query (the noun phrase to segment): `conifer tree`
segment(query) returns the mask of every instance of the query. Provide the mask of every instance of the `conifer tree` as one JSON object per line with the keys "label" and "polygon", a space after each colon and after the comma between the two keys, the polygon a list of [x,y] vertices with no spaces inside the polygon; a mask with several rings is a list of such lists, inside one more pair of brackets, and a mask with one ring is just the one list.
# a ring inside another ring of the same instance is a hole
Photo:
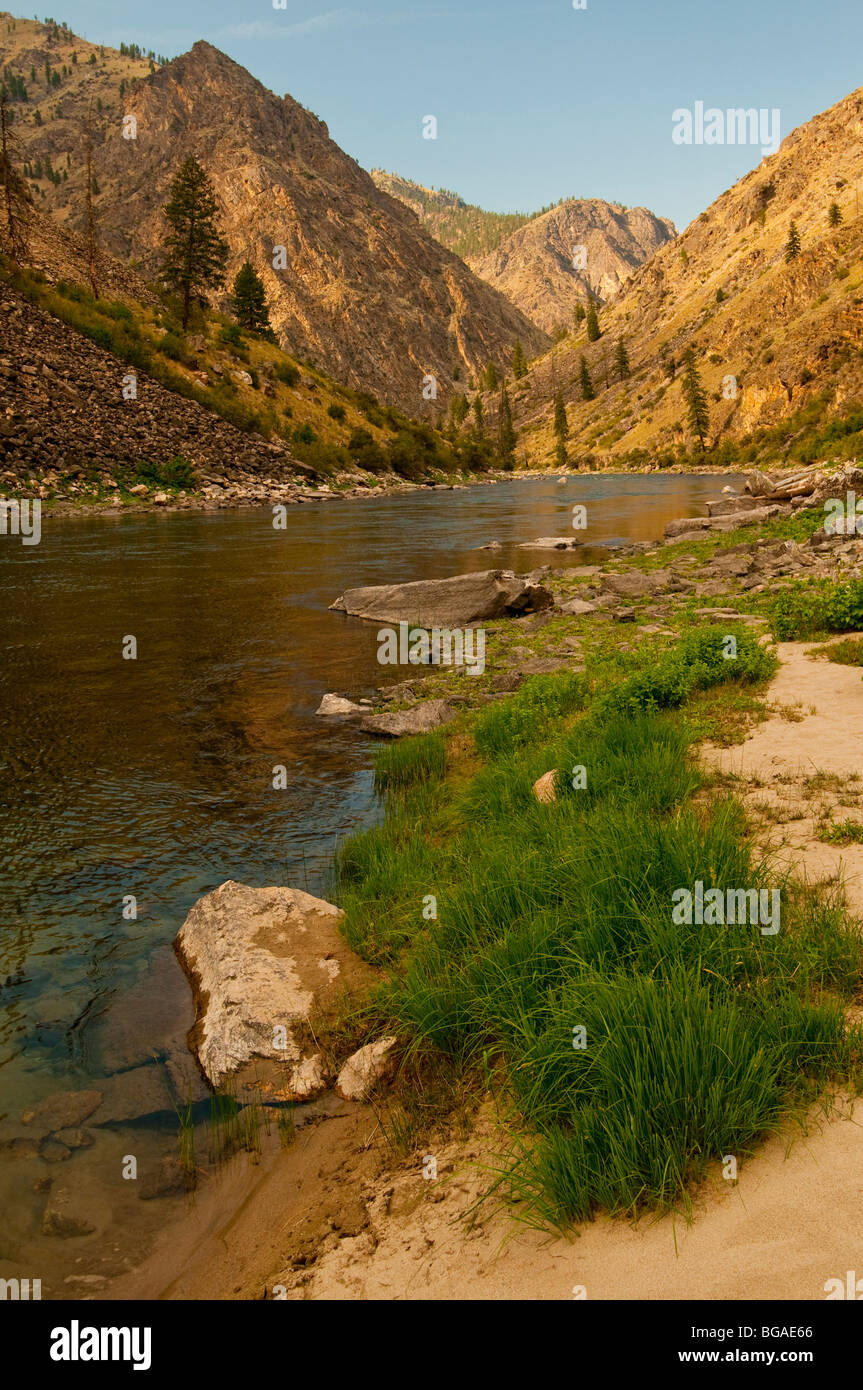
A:
{"label": "conifer tree", "polygon": [[594,342],[599,340],[602,336],[597,313],[595,303],[591,300],[587,313],[587,336],[589,342]]}
{"label": "conifer tree", "polygon": [[467,415],[469,408],[468,402],[466,396],[459,394],[455,394],[450,403],[450,413],[456,426],[460,427],[463,423]]}
{"label": "conifer tree", "polygon": [[800,236],[795,222],[792,220],[790,224],[788,240],[785,247],[785,260],[788,264],[799,256],[801,248]]}
{"label": "conifer tree", "polygon": [[475,418],[475,431],[478,438],[482,438],[484,430],[484,419],[482,401],[481,397],[478,395],[473,398],[472,407]]}
{"label": "conifer tree", "polygon": [[262,335],[273,341],[275,337],[270,322],[264,284],[248,260],[243,263],[233,282],[232,306],[235,317],[242,328]]}
{"label": "conifer tree", "polygon": [[618,342],[615,355],[615,366],[618,377],[621,381],[630,377],[631,373],[629,361],[625,342],[622,337]]}
{"label": "conifer tree", "polygon": [[589,401],[595,399],[595,391],[585,357],[581,355],[580,362],[580,372],[579,374],[580,386],[583,401]]}
{"label": "conifer tree", "polygon": [[0,90],[0,183],[3,201],[3,245],[13,260],[20,263],[27,254],[27,243],[26,230],[29,210],[32,204],[32,199],[25,180],[13,163],[13,157],[17,152],[17,141],[10,127],[10,114],[8,108],[8,94],[4,85]]}
{"label": "conifer tree", "polygon": [[498,384],[498,378],[496,369],[493,362],[489,361],[484,374],[484,382],[486,389],[491,390],[495,389]]}
{"label": "conifer tree", "polygon": [[709,429],[709,415],[708,398],[700,379],[694,349],[690,346],[685,353],[683,361],[685,370],[682,389],[687,406],[687,418],[691,430],[698,438],[701,450],[704,451],[706,444],[706,436]]}
{"label": "conifer tree", "polygon": [[205,306],[204,290],[224,285],[224,275],[229,247],[220,234],[218,222],[218,207],[212,185],[207,175],[194,157],[189,156],[173,181],[169,202],[164,206],[164,214],[170,229],[163,240],[166,258],[159,276],[167,286],[183,297],[182,327],[184,331],[188,326],[191,301],[194,297]]}
{"label": "conifer tree", "polygon": [[516,432],[513,426],[510,402],[505,384],[502,384],[500,397],[498,417],[498,449],[502,462],[508,466],[513,463],[514,450],[517,440]]}
{"label": "conifer tree", "polygon": [[558,466],[565,466],[567,459],[566,444],[569,432],[565,405],[561,389],[557,390],[554,401],[554,411],[553,428],[556,441],[555,457]]}
{"label": "conifer tree", "polygon": [[832,228],[838,227],[842,222],[843,218],[841,210],[838,204],[834,201],[830,207],[828,216],[829,226]]}
{"label": "conifer tree", "polygon": [[512,361],[513,372],[516,379],[524,377],[527,373],[527,364],[520,341],[516,340],[513,350]]}
{"label": "conifer tree", "polygon": [[586,311],[583,305],[579,302],[575,307],[574,312],[574,321],[576,329],[577,330],[586,317]]}

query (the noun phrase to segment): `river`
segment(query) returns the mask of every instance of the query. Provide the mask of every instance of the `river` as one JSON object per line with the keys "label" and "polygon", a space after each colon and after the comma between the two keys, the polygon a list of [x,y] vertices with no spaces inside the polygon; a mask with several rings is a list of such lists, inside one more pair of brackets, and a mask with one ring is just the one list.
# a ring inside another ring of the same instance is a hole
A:
{"label": "river", "polygon": [[[0,536],[0,711],[0,1114],[20,1142],[0,1153],[0,1274],[43,1278],[43,1297],[74,1297],[133,1264],[177,1198],[137,1203],[120,1169],[127,1154],[148,1158],[170,1146],[178,1124],[172,1114],[125,1123],[123,1106],[135,1110],[134,1086],[147,1086],[176,1002],[175,1032],[189,990],[168,948],[193,901],[230,877],[256,885],[283,883],[322,893],[337,840],[375,818],[370,742],[345,723],[314,717],[324,691],[369,692],[386,678],[376,661],[375,629],[327,610],[345,587],[448,575],[481,569],[582,565],[597,552],[520,551],[517,543],[548,535],[574,535],[594,545],[660,537],[666,520],[700,511],[731,477],[630,475],[535,479],[288,508],[285,529],[275,529],[270,509],[43,519],[41,544],[24,547],[16,536]],[[94,1145],[47,1157],[21,1140],[20,1114],[54,1092],[99,1089],[121,1076],[129,1085],[116,1094],[117,1122],[88,1131]],[[57,1238],[63,1222],[44,1215],[62,1188],[89,1231]],[[578,502],[587,507],[588,531],[571,531],[571,508]],[[273,767],[286,765],[288,789],[273,789]],[[129,637],[136,638],[136,659],[123,658]],[[492,553],[478,548],[493,539],[503,544]]]}

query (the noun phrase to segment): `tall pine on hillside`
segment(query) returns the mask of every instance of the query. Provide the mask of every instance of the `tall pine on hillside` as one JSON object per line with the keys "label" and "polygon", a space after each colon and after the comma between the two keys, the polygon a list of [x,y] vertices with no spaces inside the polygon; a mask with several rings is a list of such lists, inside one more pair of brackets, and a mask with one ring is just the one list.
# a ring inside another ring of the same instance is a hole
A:
{"label": "tall pine on hillside", "polygon": [[587,314],[587,336],[589,342],[594,342],[599,340],[602,336],[595,304],[591,299]]}
{"label": "tall pine on hillside", "polygon": [[518,380],[524,377],[527,373],[527,364],[520,341],[516,340],[513,350],[512,359],[512,365],[514,377]]}
{"label": "tall pine on hillside", "polygon": [[10,128],[11,120],[6,89],[4,85],[0,89],[0,183],[2,187],[3,209],[2,243],[12,259],[20,264],[27,252],[26,228],[32,200],[27,183],[14,164],[13,157],[17,152],[15,138]]}
{"label": "tall pine on hillside", "polygon": [[554,404],[554,410],[553,429],[556,440],[555,457],[558,466],[565,466],[567,461],[567,454],[566,445],[569,431],[565,405],[561,389],[555,393]]}
{"label": "tall pine on hillside", "polygon": [[698,438],[701,450],[706,448],[706,438],[709,428],[709,414],[708,397],[701,383],[694,350],[690,346],[683,355],[684,375],[682,387],[687,406],[687,418],[690,429]]}
{"label": "tall pine on hillside", "polygon": [[275,336],[271,327],[265,289],[262,279],[258,275],[248,260],[243,263],[234,280],[232,294],[232,308],[237,321],[241,327],[274,340]]}
{"label": "tall pine on hillside", "polygon": [[580,368],[579,379],[583,402],[595,399],[595,391],[585,357],[582,355],[580,359]]}
{"label": "tall pine on hillside", "polygon": [[786,262],[790,262],[799,256],[801,248],[801,243],[798,229],[793,219],[790,224],[788,240],[785,247],[785,258]]}
{"label": "tall pine on hillside", "polygon": [[182,330],[188,327],[190,307],[193,298],[206,305],[204,291],[224,284],[228,245],[221,236],[217,221],[218,208],[213,187],[207,175],[194,157],[190,156],[185,162],[173,182],[169,201],[163,210],[170,229],[163,241],[166,256],[159,276],[167,286],[183,297]]}

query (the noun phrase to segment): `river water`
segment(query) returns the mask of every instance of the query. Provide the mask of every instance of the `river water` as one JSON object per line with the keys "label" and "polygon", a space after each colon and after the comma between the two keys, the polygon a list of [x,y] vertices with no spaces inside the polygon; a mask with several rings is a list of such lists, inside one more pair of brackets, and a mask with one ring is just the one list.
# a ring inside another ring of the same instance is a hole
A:
{"label": "river water", "polygon": [[[179,1197],[143,1202],[120,1172],[130,1152],[149,1166],[172,1145],[178,1124],[170,1109],[187,1079],[176,1045],[188,1023],[188,988],[169,945],[193,902],[229,877],[256,885],[280,883],[322,893],[337,840],[375,818],[370,742],[346,724],[314,717],[324,691],[369,692],[386,678],[376,659],[376,629],[327,610],[345,587],[443,576],[481,569],[581,565],[596,552],[521,551],[517,543],[548,535],[575,535],[595,545],[660,537],[669,518],[701,512],[729,476],[588,475],[559,482],[551,478],[288,508],[286,529],[274,529],[270,509],[60,518],[45,517],[38,547],[0,535],[0,1132],[18,1141],[0,1153],[0,1274],[43,1278],[43,1297],[75,1297],[134,1264]],[[36,1153],[20,1115],[54,1092],[91,1089],[108,1093],[117,1119],[106,1126],[96,1114],[84,1148]],[[153,1060],[171,1055],[173,1099],[159,1105]],[[587,506],[588,531],[571,530],[571,508]],[[273,790],[273,767],[287,767],[287,789]],[[123,659],[129,636],[136,639],[137,659]],[[502,550],[478,549],[496,539]]]}

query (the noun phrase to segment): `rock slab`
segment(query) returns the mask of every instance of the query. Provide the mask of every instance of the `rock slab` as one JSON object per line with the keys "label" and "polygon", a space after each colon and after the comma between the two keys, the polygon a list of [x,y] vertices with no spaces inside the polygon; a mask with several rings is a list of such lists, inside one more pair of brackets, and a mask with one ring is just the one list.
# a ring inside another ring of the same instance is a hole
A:
{"label": "rock slab", "polygon": [[552,594],[540,584],[510,571],[488,570],[443,579],[349,589],[330,606],[332,610],[373,621],[396,623],[404,621],[425,627],[454,627],[490,619],[541,611],[553,605]]}

